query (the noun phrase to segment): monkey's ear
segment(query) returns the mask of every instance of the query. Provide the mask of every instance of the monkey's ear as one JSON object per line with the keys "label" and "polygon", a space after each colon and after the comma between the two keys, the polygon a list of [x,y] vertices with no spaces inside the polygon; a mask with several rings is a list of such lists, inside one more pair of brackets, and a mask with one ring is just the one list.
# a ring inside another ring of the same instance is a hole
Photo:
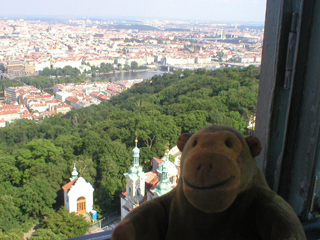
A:
{"label": "monkey's ear", "polygon": [[177,144],[178,149],[182,152],[183,149],[185,145],[188,140],[188,139],[193,135],[189,133],[182,133],[178,139]]}
{"label": "monkey's ear", "polygon": [[246,141],[250,149],[250,150],[252,157],[254,157],[258,156],[261,151],[262,147],[261,148],[261,144],[258,138],[254,136],[249,136],[245,138]]}

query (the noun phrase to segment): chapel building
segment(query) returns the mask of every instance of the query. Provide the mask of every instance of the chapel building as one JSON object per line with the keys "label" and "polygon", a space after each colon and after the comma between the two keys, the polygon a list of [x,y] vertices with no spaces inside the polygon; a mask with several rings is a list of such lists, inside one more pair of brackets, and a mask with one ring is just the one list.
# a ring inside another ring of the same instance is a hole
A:
{"label": "chapel building", "polygon": [[80,214],[88,213],[93,211],[93,195],[94,189],[91,184],[86,181],[83,177],[78,177],[79,174],[78,174],[76,166],[74,165],[72,176],[69,183],[65,184],[62,188],[64,191],[64,204],[70,213],[74,212],[79,215]]}

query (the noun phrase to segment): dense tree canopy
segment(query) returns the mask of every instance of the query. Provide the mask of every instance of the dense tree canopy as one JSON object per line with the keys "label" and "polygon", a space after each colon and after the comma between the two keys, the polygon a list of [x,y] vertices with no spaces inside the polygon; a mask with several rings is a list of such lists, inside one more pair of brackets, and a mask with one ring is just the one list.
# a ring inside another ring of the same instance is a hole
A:
{"label": "dense tree canopy", "polygon": [[75,237],[80,235],[84,235],[87,231],[91,224],[87,222],[83,216],[79,214],[79,216],[74,213],[70,213],[66,210],[64,208],[60,208],[57,212],[53,212],[44,219],[41,224],[42,227],[35,232],[32,237],[31,240],[59,239],[63,239]]}
{"label": "dense tree canopy", "polygon": [[[94,208],[103,213],[111,212],[119,209],[119,194],[125,186],[125,179],[123,175],[132,163],[132,150],[134,146],[135,133],[138,135],[138,146],[141,151],[140,161],[146,171],[150,169],[150,160],[154,157],[161,157],[164,153],[166,144],[170,142],[170,147],[174,146],[179,135],[185,131],[194,132],[204,126],[212,124],[223,124],[230,125],[246,134],[249,118],[255,114],[258,87],[259,69],[251,66],[245,69],[229,68],[213,71],[202,69],[194,70],[177,71],[173,73],[167,73],[162,76],[155,76],[149,81],[143,82],[99,105],[72,111],[65,115],[57,115],[35,122],[28,120],[20,120],[0,130],[0,192],[4,194],[0,195],[0,230],[5,234],[19,234],[10,232],[31,219],[40,219],[44,216],[51,216],[53,210],[63,205],[62,185],[68,182],[74,162],[76,163],[81,176],[91,183],[95,189],[94,195],[95,203]],[[59,219],[58,215],[51,218],[47,217],[46,228],[36,234],[34,240],[45,234],[52,234],[70,237],[66,232],[57,232],[60,226],[56,226],[53,219]],[[61,217],[65,213],[60,212]]]}
{"label": "dense tree canopy", "polygon": [[[59,83],[78,83],[85,82],[86,78],[85,74],[80,74],[80,71],[76,68],[74,68],[70,66],[66,66],[63,68],[57,68],[53,69],[45,68],[41,71],[39,71],[39,75],[38,76],[30,77],[22,77],[20,82],[21,86],[24,83],[28,85],[31,85],[37,88],[42,89],[54,87],[52,86]],[[12,87],[13,85],[9,86],[6,87]]]}
{"label": "dense tree canopy", "polygon": [[0,77],[0,91],[4,91],[5,88],[12,87],[23,86],[24,84],[20,81],[16,79],[11,80],[7,79],[1,79]]}

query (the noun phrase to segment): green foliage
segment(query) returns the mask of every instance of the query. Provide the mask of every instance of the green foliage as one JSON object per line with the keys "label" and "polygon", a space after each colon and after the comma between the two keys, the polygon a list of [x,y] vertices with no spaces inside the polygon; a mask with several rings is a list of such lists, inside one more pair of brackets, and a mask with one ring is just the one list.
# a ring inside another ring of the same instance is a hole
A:
{"label": "green foliage", "polygon": [[15,165],[15,160],[13,156],[2,154],[4,155],[0,155],[0,184],[4,182],[9,182],[14,185],[19,185],[21,178],[21,173],[17,167]]}
{"label": "green foliage", "polygon": [[110,72],[114,70],[113,64],[107,63],[101,63],[100,66],[101,67],[91,66],[91,72],[96,73],[94,72],[102,73],[106,73]]}
{"label": "green foliage", "polygon": [[28,85],[31,85],[35,87],[40,89],[51,88],[56,84],[63,83],[78,83],[85,82],[86,79],[84,74],[79,75],[77,74],[65,75],[61,74],[63,75],[55,75],[51,76],[41,75],[33,77],[25,77],[21,78],[22,82]]}
{"label": "green foliage", "polygon": [[[52,233],[53,233],[61,239],[75,237],[80,235],[84,235],[88,230],[91,225],[92,224],[88,223],[82,215],[79,215],[79,216],[74,213],[70,213],[62,207],[57,212],[53,212],[46,217],[43,221],[42,224],[42,228],[51,231],[50,235]],[[43,234],[43,232],[41,233],[39,234]]]}
{"label": "green foliage", "polygon": [[24,85],[23,82],[22,82],[17,79],[10,80],[8,79],[1,79],[0,77],[0,91],[4,91],[5,88],[13,87],[22,86]]}
{"label": "green foliage", "polygon": [[26,183],[30,181],[35,177],[39,177],[42,176],[48,180],[50,184],[56,191],[59,189],[63,179],[62,177],[67,170],[68,163],[64,161],[63,156],[63,152],[62,148],[55,146],[51,141],[44,139],[34,139],[27,144],[25,148],[17,150],[16,155],[16,163],[18,167],[23,173],[22,182]]}
{"label": "green foliage", "polygon": [[76,68],[74,68],[70,66],[65,66],[63,69],[59,68],[53,69],[45,68],[41,71],[39,71],[39,75],[34,77],[25,77],[21,78],[21,84],[25,83],[25,84],[34,86],[35,87],[40,89],[49,88],[53,87],[53,85],[61,83],[80,83],[85,81],[86,79],[84,74],[80,74],[80,71]]}
{"label": "green foliage", "polygon": [[11,229],[11,230],[5,233],[1,233],[0,231],[0,239],[3,240],[19,240],[23,239],[23,232],[19,229]]}
{"label": "green foliage", "polygon": [[62,153],[62,148],[56,147],[51,141],[44,139],[37,139],[33,140],[27,144],[27,148],[30,152],[32,156],[31,156],[33,160],[37,160],[37,162],[44,163],[52,162],[56,163],[60,161],[62,159],[58,159],[61,157]]}
{"label": "green foliage", "polygon": [[131,69],[138,69],[138,63],[136,61],[132,61],[131,64]]}
{"label": "green foliage", "polygon": [[144,41],[144,40],[132,38],[128,39],[130,38],[126,38],[125,37],[124,42],[129,43],[127,42],[132,42],[143,43]]}
{"label": "green foliage", "polygon": [[[19,204],[17,203],[18,199],[15,197],[9,194],[5,194],[0,196],[0,232],[3,231],[8,231],[11,229],[20,229],[21,225],[23,221],[23,217],[21,209],[19,208]],[[0,239],[2,239],[1,236]]]}
{"label": "green foliage", "polygon": [[39,229],[34,233],[33,233],[31,238],[29,239],[32,240],[60,240],[61,234],[60,237],[58,236],[49,229],[45,229],[41,228]]}
{"label": "green foliage", "polygon": [[126,64],[125,64],[123,68],[123,70],[130,70],[131,69],[130,65]]}
{"label": "green foliage", "polygon": [[179,115],[179,118],[177,119],[178,125],[179,123],[182,127],[183,126],[182,130],[187,132],[191,132],[191,133],[195,132],[199,129],[199,125],[203,127],[210,124],[211,123],[207,122],[208,113],[206,111],[200,110],[195,110],[197,111],[193,111]]}
{"label": "green foliage", "polygon": [[65,66],[63,69],[59,68],[53,69],[45,68],[41,71],[39,71],[39,75],[42,76],[76,76],[80,75],[80,71],[76,68],[74,68],[70,66]]}
{"label": "green foliage", "polygon": [[170,154],[169,156],[169,160],[173,163],[175,163],[175,157],[174,156]]}
{"label": "green foliage", "polygon": [[[76,161],[75,161],[77,168],[78,172],[81,173],[81,177],[85,178],[87,182],[88,182],[94,185],[97,174],[97,167],[95,163],[91,157],[84,155],[80,155]],[[71,169],[70,170],[71,172]]]}
{"label": "green foliage", "polygon": [[39,178],[34,178],[22,187],[19,192],[21,210],[27,214],[32,217],[42,216],[47,214],[52,211],[52,204],[55,203],[55,199],[57,195],[55,191],[49,183],[45,179]]}

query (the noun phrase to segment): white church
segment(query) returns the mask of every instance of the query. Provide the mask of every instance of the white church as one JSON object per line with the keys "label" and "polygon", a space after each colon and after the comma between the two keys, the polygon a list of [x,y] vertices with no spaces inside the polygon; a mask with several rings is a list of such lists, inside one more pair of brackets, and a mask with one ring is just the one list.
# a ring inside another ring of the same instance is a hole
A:
{"label": "white church", "polygon": [[137,207],[144,202],[156,197],[160,196],[168,192],[174,188],[177,184],[180,172],[180,167],[170,161],[169,160],[170,152],[175,155],[179,164],[180,151],[174,148],[170,151],[168,149],[163,159],[153,158],[152,162],[153,166],[152,171],[145,173],[139,163],[140,151],[137,145],[138,142],[136,138],[135,143],[135,147],[133,150],[133,163],[130,168],[128,172],[124,174],[126,178],[126,190],[122,192],[120,196],[121,204],[121,220],[133,209]]}
{"label": "white church", "polygon": [[93,211],[93,195],[94,189],[91,184],[86,181],[83,177],[78,177],[79,174],[78,174],[76,166],[74,165],[72,176],[70,179],[71,181],[63,186],[62,188],[64,191],[64,204],[70,213],[74,212],[79,215]]}

